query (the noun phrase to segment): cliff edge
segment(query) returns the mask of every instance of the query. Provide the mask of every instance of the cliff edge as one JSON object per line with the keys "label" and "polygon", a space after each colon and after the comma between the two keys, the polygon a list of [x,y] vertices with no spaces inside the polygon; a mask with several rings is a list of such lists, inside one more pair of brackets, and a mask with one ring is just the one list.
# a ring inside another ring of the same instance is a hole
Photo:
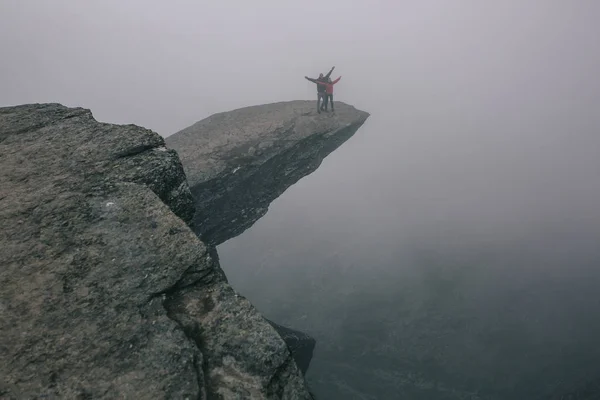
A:
{"label": "cliff edge", "polygon": [[351,137],[369,117],[368,113],[341,102],[336,102],[336,112],[317,114],[313,101],[290,101],[243,108],[213,115],[166,138],[167,147],[176,150],[182,162],[196,205],[196,214],[194,220],[194,230],[206,243],[217,245],[242,233],[267,212],[269,204],[300,179],[316,170],[324,158]]}

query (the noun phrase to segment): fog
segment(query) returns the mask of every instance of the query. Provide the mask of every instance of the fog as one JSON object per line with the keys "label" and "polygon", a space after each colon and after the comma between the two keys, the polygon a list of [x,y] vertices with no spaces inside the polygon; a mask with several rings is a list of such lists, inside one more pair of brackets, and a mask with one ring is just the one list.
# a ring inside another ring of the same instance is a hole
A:
{"label": "fog", "polygon": [[268,316],[314,335],[319,343],[307,378],[320,399],[547,399],[577,392],[581,399],[600,394],[599,356],[600,210],[600,89],[599,2],[546,0],[487,2],[473,0],[437,1],[225,1],[5,0],[0,3],[0,106],[37,102],[54,102],[89,108],[100,121],[139,124],[167,136],[211,114],[243,106],[295,99],[315,99],[314,84],[303,79],[336,66],[336,98],[372,113],[368,121],[354,137],[326,159],[319,170],[297,183],[273,203],[268,214],[246,233],[220,246],[221,261],[233,285]]}

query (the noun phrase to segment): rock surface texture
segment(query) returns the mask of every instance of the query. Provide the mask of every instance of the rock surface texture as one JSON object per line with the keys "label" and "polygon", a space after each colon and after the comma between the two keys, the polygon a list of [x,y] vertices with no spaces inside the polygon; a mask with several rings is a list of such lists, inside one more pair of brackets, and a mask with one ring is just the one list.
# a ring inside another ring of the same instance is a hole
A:
{"label": "rock surface texture", "polygon": [[297,365],[304,374],[306,373],[312,359],[313,353],[316,343],[315,339],[305,333],[279,325],[272,321],[268,320],[269,322],[276,330],[286,343]]}
{"label": "rock surface texture", "polygon": [[[0,399],[46,398],[51,399],[311,399],[302,373],[277,330],[245,299],[228,286],[213,245],[244,230],[265,212],[268,203],[302,176],[314,170],[325,156],[353,134],[368,115],[338,102],[338,115],[313,115],[310,101],[250,108],[213,116],[177,134],[171,142],[184,160],[185,166],[157,133],[135,126],[98,123],[88,110],[67,108],[57,104],[39,104],[0,108],[0,361]],[[205,246],[190,228],[194,221],[212,246]],[[194,188],[192,194],[186,182],[184,167]],[[228,222],[220,226],[219,217]]]}
{"label": "rock surface texture", "polygon": [[267,212],[269,204],[300,179],[316,170],[324,158],[352,136],[368,118],[369,114],[341,102],[336,102],[336,112],[317,114],[313,101],[292,101],[249,107],[213,115],[165,139],[168,147],[176,150],[181,160],[192,192],[196,202],[195,231],[206,243],[217,245],[243,232]]}

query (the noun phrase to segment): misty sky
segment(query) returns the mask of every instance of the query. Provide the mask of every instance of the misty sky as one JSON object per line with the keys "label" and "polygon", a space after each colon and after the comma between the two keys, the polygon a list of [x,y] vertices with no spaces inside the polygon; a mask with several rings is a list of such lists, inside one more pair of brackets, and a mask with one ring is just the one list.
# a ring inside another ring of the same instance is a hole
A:
{"label": "misty sky", "polygon": [[304,75],[315,76],[335,64],[343,80],[336,88],[336,97],[376,114],[383,107],[395,111],[399,130],[408,131],[419,117],[438,120],[437,124],[446,124],[448,118],[475,122],[514,124],[520,121],[505,121],[503,116],[518,111],[538,117],[571,111],[575,116],[597,108],[600,64],[597,21],[600,4],[594,0],[562,1],[555,0],[484,2],[476,0],[432,1],[291,1],[269,0],[246,1],[68,0],[1,0],[0,5],[0,106],[32,102],[54,102],[90,108],[99,120],[118,123],[137,123],[167,136],[215,112],[260,103],[314,97],[314,85],[302,79]]}

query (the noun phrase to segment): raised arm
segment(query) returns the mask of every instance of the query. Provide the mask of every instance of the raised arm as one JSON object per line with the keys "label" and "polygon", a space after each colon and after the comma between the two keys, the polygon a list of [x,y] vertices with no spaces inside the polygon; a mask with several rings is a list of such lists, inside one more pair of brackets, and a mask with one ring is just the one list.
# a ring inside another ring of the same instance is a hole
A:
{"label": "raised arm", "polygon": [[323,82],[320,82],[316,79],[310,78],[306,76],[305,75],[305,79],[306,79],[314,83],[320,84],[321,83]]}
{"label": "raised arm", "polygon": [[328,79],[335,68],[335,65],[325,76],[326,79]]}
{"label": "raised arm", "polygon": [[342,76],[339,77],[333,81],[332,80],[332,84],[335,84],[340,81],[341,77]]}

